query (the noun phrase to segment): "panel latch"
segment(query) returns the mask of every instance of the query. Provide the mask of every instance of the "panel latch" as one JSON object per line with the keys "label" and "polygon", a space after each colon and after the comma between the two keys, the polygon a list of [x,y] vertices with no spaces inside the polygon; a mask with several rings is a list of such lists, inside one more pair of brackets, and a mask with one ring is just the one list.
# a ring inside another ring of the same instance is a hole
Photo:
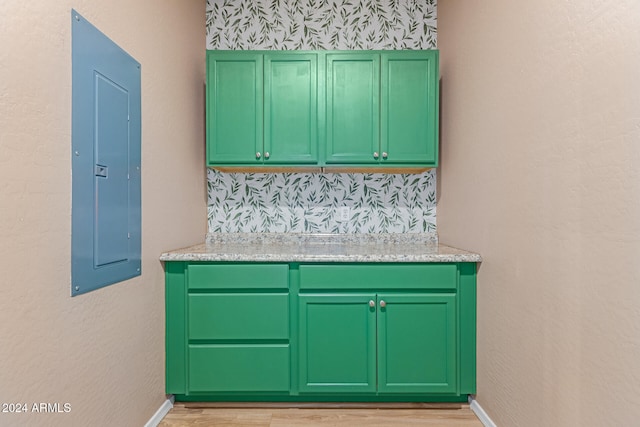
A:
{"label": "panel latch", "polygon": [[108,170],[107,166],[96,164],[95,167],[95,176],[107,178],[107,174]]}

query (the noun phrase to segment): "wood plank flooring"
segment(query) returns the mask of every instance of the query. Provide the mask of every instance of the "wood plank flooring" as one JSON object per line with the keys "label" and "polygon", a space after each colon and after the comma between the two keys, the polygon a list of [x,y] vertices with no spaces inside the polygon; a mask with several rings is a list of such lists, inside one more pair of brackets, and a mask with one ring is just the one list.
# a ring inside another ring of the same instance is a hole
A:
{"label": "wood plank flooring", "polygon": [[378,427],[411,426],[470,427],[484,427],[467,404],[374,404],[294,404],[250,404],[188,403],[176,403],[174,407],[160,423],[159,427],[223,426],[272,427],[309,426],[327,426],[350,427],[359,426]]}

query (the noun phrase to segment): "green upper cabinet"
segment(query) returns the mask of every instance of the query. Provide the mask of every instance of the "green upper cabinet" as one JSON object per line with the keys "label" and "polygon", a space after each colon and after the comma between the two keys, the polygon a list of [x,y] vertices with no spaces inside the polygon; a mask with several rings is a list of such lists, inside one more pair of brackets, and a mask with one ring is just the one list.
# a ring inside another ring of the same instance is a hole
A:
{"label": "green upper cabinet", "polygon": [[436,167],[438,158],[438,51],[434,50],[406,51],[207,51],[207,166],[310,166]]}
{"label": "green upper cabinet", "polygon": [[288,54],[279,53],[264,55],[264,71],[264,162],[284,164],[314,164],[318,163],[317,98],[318,85],[317,80],[317,55],[308,53],[302,54]]}
{"label": "green upper cabinet", "polygon": [[437,166],[438,140],[438,52],[434,50],[424,51],[408,51],[327,53],[326,84],[327,90],[326,141],[327,145],[326,164],[341,164],[393,166]]}
{"label": "green upper cabinet", "polygon": [[356,164],[369,163],[375,160],[374,153],[379,151],[379,139],[380,55],[367,53],[336,53],[327,55],[326,68],[327,107],[326,112],[326,160],[327,164],[342,163],[352,163]]}
{"label": "green upper cabinet", "polygon": [[401,51],[381,54],[381,117],[380,124],[381,162],[396,164],[419,164],[433,166],[437,166],[438,154],[438,51]]}
{"label": "green upper cabinet", "polygon": [[263,141],[263,55],[251,52],[208,52],[207,59],[208,76],[207,89],[207,161],[209,165],[220,164],[249,164],[256,163],[256,154],[262,151]]}
{"label": "green upper cabinet", "polygon": [[208,166],[225,165],[255,165],[318,164],[317,102],[318,92],[317,74],[318,62],[316,53],[288,53],[284,52],[262,53],[247,51],[209,51],[207,55],[208,70],[207,101],[207,162]]}

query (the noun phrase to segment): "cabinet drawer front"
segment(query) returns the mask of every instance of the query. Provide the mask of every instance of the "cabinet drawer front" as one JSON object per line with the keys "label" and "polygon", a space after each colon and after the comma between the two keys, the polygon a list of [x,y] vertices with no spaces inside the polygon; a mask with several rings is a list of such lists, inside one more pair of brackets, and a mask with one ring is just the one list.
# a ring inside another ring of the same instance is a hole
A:
{"label": "cabinet drawer front", "polygon": [[224,294],[207,294],[189,295],[188,301],[189,307],[188,321],[189,327],[189,339],[289,339],[289,305],[288,294]]}
{"label": "cabinet drawer front", "polygon": [[300,289],[338,289],[342,288],[357,289],[392,289],[396,288],[409,289],[443,289],[447,290],[456,289],[457,285],[457,268],[455,264],[419,264],[385,265],[375,264],[347,265],[334,264],[330,265],[300,265]]}
{"label": "cabinet drawer front", "polygon": [[272,265],[266,264],[190,264],[188,267],[188,285],[189,289],[239,289],[244,288],[267,289],[284,289],[288,288],[288,265],[284,264],[276,264]]}
{"label": "cabinet drawer front", "polygon": [[290,386],[290,379],[289,348],[288,344],[250,345],[237,345],[224,344],[220,345],[189,345],[189,391],[194,392],[247,392],[288,391]]}

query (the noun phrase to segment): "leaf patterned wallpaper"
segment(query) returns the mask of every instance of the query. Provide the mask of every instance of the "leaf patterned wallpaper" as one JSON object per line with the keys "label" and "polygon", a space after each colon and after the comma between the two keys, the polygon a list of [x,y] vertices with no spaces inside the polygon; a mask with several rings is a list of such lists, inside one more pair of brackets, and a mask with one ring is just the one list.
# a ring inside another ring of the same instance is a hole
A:
{"label": "leaf patterned wallpaper", "polygon": [[[209,210],[209,232],[300,232],[323,233],[371,233],[388,232],[403,233],[435,231],[435,178],[433,173],[413,174],[321,174],[283,173],[273,174],[261,173],[257,174],[225,173],[209,169],[208,174]],[[342,220],[339,208],[349,209],[349,219]]]}
{"label": "leaf patterned wallpaper", "polygon": [[436,0],[240,0],[208,0],[206,16],[207,49],[236,50],[305,50],[420,49],[436,48]]}
{"label": "leaf patterned wallpaper", "polygon": [[[250,173],[223,173],[209,168],[207,175],[208,185],[208,232],[295,232],[318,233],[419,233],[436,231],[436,179],[435,170],[416,175],[392,174],[370,174]],[[207,49],[232,50],[308,50],[428,49],[437,47],[436,0],[208,0],[206,10]],[[340,210],[343,206],[349,208],[349,219],[341,219]]]}

